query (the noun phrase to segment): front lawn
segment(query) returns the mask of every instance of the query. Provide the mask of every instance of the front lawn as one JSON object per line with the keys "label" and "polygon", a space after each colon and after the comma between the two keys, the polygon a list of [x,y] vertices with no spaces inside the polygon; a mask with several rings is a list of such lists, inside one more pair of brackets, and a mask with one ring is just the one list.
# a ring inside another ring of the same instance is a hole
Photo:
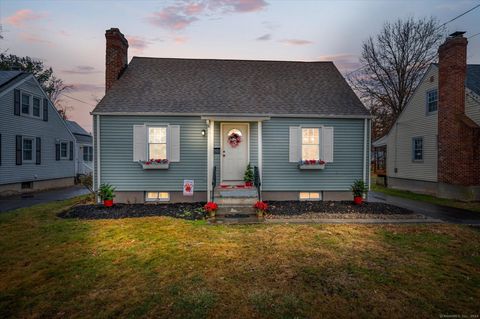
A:
{"label": "front lawn", "polygon": [[480,315],[480,232],[476,229],[451,225],[366,226],[358,225],[289,225],[211,226],[202,221],[188,221],[166,217],[154,217],[92,221],[58,218],[55,214],[78,199],[0,214],[0,317],[57,317],[90,318],[94,317],[227,318],[268,318],[379,317],[383,318],[428,317],[437,318],[441,315]]}
{"label": "front lawn", "polygon": [[434,196],[415,193],[408,191],[394,189],[385,187],[378,185],[372,180],[371,190],[374,191],[383,193],[387,195],[395,196],[404,198],[414,200],[422,201],[438,205],[457,208],[478,212],[480,212],[480,202],[464,202],[455,200],[440,198]]}

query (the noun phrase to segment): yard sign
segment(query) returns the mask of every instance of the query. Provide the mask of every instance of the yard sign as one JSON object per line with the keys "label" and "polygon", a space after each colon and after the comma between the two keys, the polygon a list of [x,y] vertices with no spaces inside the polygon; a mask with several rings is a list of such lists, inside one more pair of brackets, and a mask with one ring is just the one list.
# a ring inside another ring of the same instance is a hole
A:
{"label": "yard sign", "polygon": [[183,195],[186,196],[193,196],[194,190],[194,180],[184,180],[183,189]]}

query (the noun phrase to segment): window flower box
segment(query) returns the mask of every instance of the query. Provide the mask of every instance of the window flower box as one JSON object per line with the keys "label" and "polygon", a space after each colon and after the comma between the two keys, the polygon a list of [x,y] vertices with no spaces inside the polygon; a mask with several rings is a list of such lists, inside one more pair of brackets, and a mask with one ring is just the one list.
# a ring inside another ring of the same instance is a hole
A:
{"label": "window flower box", "polygon": [[298,167],[302,170],[321,170],[325,169],[325,161],[321,160],[302,160],[301,162],[300,160]]}
{"label": "window flower box", "polygon": [[152,160],[145,161],[141,161],[139,162],[142,167],[144,170],[159,169],[168,169],[169,167],[169,161],[166,159],[150,159]]}

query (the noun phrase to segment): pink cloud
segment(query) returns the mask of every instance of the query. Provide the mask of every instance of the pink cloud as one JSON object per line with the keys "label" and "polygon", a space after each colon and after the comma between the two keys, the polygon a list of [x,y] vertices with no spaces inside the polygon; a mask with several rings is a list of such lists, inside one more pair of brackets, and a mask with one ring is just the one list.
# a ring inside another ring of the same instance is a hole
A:
{"label": "pink cloud", "polygon": [[53,43],[50,41],[44,39],[34,34],[24,32],[20,34],[20,37],[23,41],[31,43],[36,43],[47,44],[51,46],[53,46]]}
{"label": "pink cloud", "polygon": [[301,39],[284,39],[279,41],[288,45],[308,45],[313,43],[312,41]]}
{"label": "pink cloud", "polygon": [[356,69],[360,67],[359,58],[359,57],[353,54],[343,53],[338,53],[340,54],[326,55],[320,56],[319,59],[321,61],[333,61],[338,68],[343,72],[348,72]]}
{"label": "pink cloud", "polygon": [[20,28],[24,27],[26,23],[46,17],[47,13],[36,13],[29,9],[22,9],[17,11],[12,15],[10,16],[5,18],[6,23],[13,26]]}
{"label": "pink cloud", "polygon": [[134,49],[136,53],[142,53],[151,43],[152,42],[148,40],[143,37],[139,36],[128,35],[126,36],[130,47]]}
{"label": "pink cloud", "polygon": [[187,42],[188,38],[184,36],[177,36],[173,38],[174,42],[177,44],[183,44]]}
{"label": "pink cloud", "polygon": [[80,65],[70,69],[60,71],[63,73],[70,74],[87,74],[100,73],[101,71],[95,69],[94,67],[85,65]]}
{"label": "pink cloud", "polygon": [[154,12],[153,15],[148,18],[148,21],[153,25],[173,30],[180,30],[185,28],[199,19],[193,16],[187,16],[183,14],[183,7],[175,6],[171,6],[165,8],[158,12]]}
{"label": "pink cloud", "polygon": [[194,2],[182,2],[178,4],[165,7],[159,11],[154,13],[147,18],[148,22],[156,26],[176,31],[184,29],[194,22],[200,20],[200,16],[209,14],[210,13],[245,13],[263,10],[268,4],[265,0],[201,0]]}

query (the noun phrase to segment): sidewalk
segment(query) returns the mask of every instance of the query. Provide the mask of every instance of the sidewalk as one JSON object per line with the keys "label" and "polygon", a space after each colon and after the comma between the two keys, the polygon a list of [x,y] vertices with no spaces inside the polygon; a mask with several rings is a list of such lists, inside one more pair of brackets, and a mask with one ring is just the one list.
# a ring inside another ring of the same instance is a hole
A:
{"label": "sidewalk", "polygon": [[81,186],[72,186],[70,187],[35,193],[14,196],[10,197],[0,198],[0,213],[20,208],[30,207],[37,204],[45,203],[53,201],[63,200],[86,194],[90,193],[85,187]]}
{"label": "sidewalk", "polygon": [[450,223],[474,225],[480,225],[480,213],[461,209],[437,205],[420,201],[411,200],[388,195],[378,192],[370,192],[368,195],[368,200],[372,202],[382,202],[411,210],[414,212],[422,214],[428,217]]}

